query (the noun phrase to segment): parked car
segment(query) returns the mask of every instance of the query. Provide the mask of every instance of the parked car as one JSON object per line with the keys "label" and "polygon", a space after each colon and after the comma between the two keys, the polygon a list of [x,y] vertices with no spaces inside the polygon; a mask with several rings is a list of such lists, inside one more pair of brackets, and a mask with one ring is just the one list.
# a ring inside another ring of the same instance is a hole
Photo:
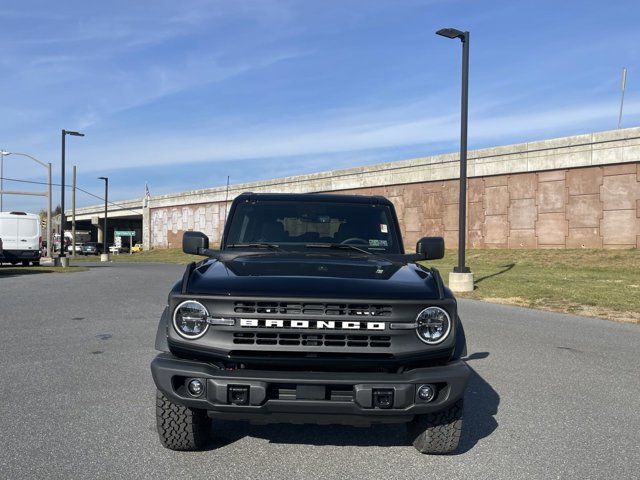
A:
{"label": "parked car", "polygon": [[30,264],[39,265],[41,256],[41,243],[42,241],[39,215],[22,212],[0,212],[0,236],[3,241],[3,261],[11,263],[14,265],[20,263],[26,267]]}
{"label": "parked car", "polygon": [[102,253],[103,249],[103,245],[102,243],[94,242],[88,242],[83,245],[82,252],[83,255],[99,255]]}
{"label": "parked car", "polygon": [[[76,243],[75,246],[75,254],[81,255],[83,252],[83,248],[84,244],[82,243]],[[74,250],[74,248],[72,244],[70,244],[67,248],[68,253],[72,253]]]}
{"label": "parked car", "polygon": [[131,252],[134,253],[142,252],[143,250],[143,244],[141,243],[137,243],[131,248]]}

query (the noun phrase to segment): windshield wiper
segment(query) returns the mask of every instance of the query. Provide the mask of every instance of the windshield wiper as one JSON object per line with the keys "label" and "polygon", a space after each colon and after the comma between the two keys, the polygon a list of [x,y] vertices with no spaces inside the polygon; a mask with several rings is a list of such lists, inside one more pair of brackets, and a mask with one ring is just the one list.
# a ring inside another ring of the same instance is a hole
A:
{"label": "windshield wiper", "polygon": [[310,243],[305,245],[306,248],[318,248],[341,249],[348,249],[357,251],[369,255],[373,255],[373,253],[364,249],[358,247],[350,244],[321,243]]}
{"label": "windshield wiper", "polygon": [[277,250],[281,250],[280,249],[279,245],[270,243],[265,243],[260,242],[256,243],[238,243],[227,245],[226,244],[225,248],[265,248]]}

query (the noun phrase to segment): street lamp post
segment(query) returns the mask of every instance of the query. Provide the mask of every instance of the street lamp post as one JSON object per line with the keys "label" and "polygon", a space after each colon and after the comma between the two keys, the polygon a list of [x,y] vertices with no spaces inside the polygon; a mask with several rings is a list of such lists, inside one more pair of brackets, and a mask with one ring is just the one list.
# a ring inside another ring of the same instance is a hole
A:
{"label": "street lamp post", "polygon": [[3,199],[4,195],[3,191],[4,187],[4,172],[3,174],[4,166],[4,156],[8,154],[8,152],[3,151],[5,150],[0,149],[0,212],[4,211],[3,210]]}
{"label": "street lamp post", "polygon": [[[46,169],[48,178],[47,183],[48,187],[47,196],[48,200],[47,213],[47,230],[46,234],[47,248],[47,255],[51,258],[51,237],[51,233],[52,197],[52,163],[45,163],[30,155],[25,153],[11,152],[0,150],[0,155],[3,160],[5,156],[13,155],[26,157],[34,161]],[[2,211],[2,207],[0,203],[0,211]],[[2,191],[2,187],[0,185],[0,192]],[[3,168],[0,165],[0,170]],[[0,177],[2,177],[1,172]]]}
{"label": "street lamp post", "polygon": [[459,221],[458,264],[450,274],[450,288],[455,291],[473,291],[473,275],[465,263],[466,229],[467,174],[468,96],[469,56],[470,33],[452,28],[444,28],[436,32],[436,34],[450,39],[460,39],[462,46],[462,70],[461,93],[461,126],[460,149],[460,171],[459,206]]}
{"label": "street lamp post", "polygon": [[101,261],[104,262],[109,261],[109,255],[107,239],[108,207],[108,177],[98,177],[99,179],[104,180],[105,184],[105,188],[104,201],[105,199],[104,208],[104,212],[103,235],[103,250],[101,254]]}
{"label": "street lamp post", "polygon": [[[60,258],[65,259],[64,237],[65,225],[65,152],[65,140],[67,135],[84,137],[84,134],[76,131],[70,131],[63,129],[61,131],[61,203],[60,232],[60,242],[61,246],[60,253]],[[68,266],[68,261],[66,260],[61,260],[62,266]]]}

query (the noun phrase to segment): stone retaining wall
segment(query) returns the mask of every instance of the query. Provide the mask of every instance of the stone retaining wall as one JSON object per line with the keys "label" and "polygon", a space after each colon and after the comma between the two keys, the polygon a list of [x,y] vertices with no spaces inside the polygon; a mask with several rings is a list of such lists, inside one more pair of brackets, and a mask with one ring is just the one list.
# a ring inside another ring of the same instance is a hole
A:
{"label": "stone retaining wall", "polygon": [[[640,127],[473,151],[469,153],[468,214],[468,245],[473,248],[627,248],[640,246]],[[333,192],[384,195],[394,203],[400,220],[407,250],[412,252],[417,239],[425,235],[444,235],[447,248],[456,248],[458,237],[458,164],[456,155],[448,154],[425,158],[232,186],[229,191],[229,201],[243,191],[264,192]],[[150,199],[148,240],[151,247],[180,247],[182,233],[187,230],[203,230],[215,243],[220,239],[224,222],[226,189],[218,188],[157,197]]]}

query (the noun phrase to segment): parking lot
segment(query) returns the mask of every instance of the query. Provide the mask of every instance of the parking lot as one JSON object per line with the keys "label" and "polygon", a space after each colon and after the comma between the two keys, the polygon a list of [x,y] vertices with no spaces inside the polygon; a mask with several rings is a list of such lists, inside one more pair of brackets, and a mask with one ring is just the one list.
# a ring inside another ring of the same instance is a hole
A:
{"label": "parking lot", "polygon": [[639,326],[470,301],[460,301],[469,344],[468,362],[474,373],[465,401],[465,423],[461,448],[457,454],[439,457],[422,456],[406,444],[403,425],[362,428],[289,425],[255,426],[242,423],[214,422],[214,436],[208,451],[192,453],[171,452],[160,445],[155,431],[154,388],[149,369],[157,323],[171,285],[182,273],[181,265],[109,263],[71,274],[0,275],[2,346],[0,354],[2,381],[0,404],[0,478],[286,478],[636,478],[640,468],[640,381],[640,331]]}

